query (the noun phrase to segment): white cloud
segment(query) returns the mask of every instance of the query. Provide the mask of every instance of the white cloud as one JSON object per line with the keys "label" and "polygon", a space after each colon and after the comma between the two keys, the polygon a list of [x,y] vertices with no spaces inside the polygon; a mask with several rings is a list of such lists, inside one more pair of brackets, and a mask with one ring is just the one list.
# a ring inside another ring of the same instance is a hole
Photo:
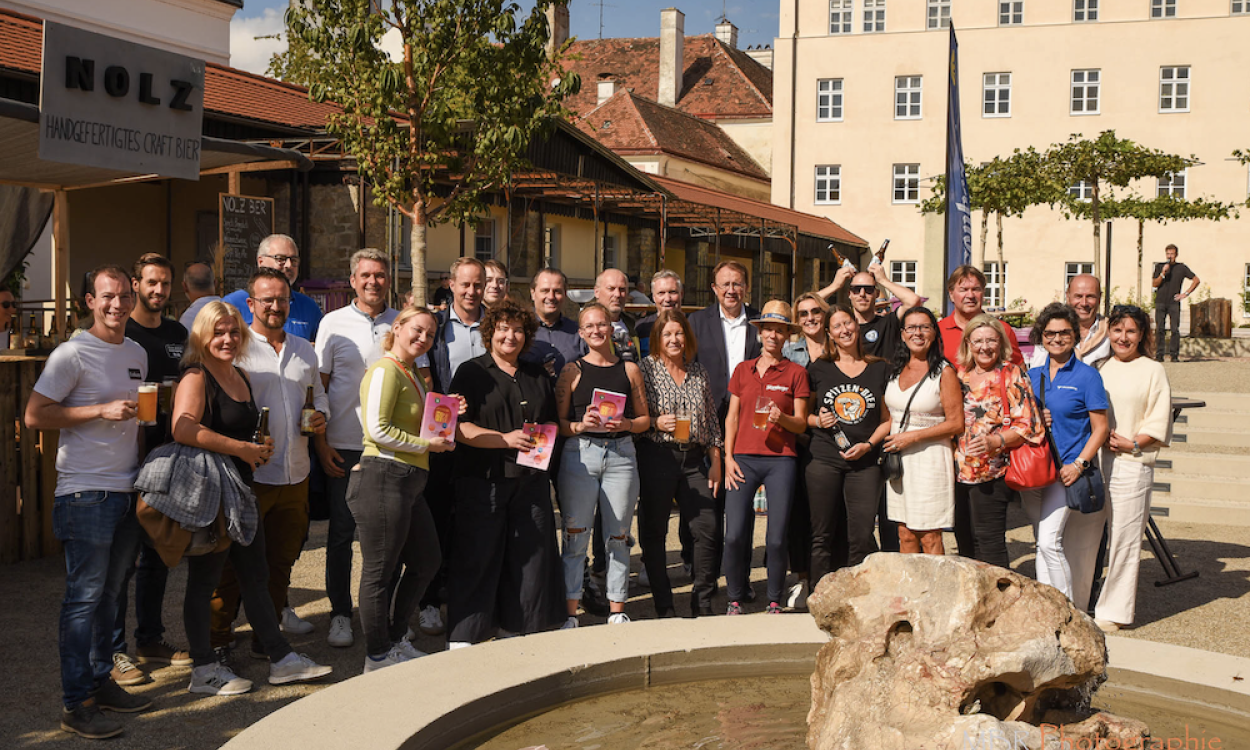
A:
{"label": "white cloud", "polygon": [[259,16],[245,17],[237,13],[231,23],[230,34],[231,66],[257,74],[264,74],[273,55],[286,50],[284,11],[273,8],[265,8]]}

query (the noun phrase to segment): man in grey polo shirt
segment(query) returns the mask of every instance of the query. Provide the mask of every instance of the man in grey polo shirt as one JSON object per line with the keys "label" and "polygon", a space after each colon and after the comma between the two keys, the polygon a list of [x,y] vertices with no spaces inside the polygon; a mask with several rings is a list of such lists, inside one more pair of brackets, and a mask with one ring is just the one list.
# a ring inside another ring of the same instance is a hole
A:
{"label": "man in grey polo shirt", "polygon": [[326,475],[330,514],[326,553],[326,591],[332,607],[328,644],[346,648],[353,643],[351,624],[352,602],[350,589],[355,521],[346,503],[347,473],[359,460],[363,449],[359,394],[360,383],[368,366],[382,357],[382,337],[389,331],[398,312],[387,305],[390,282],[388,257],[379,250],[368,248],[355,252],[350,259],[350,283],[357,296],[352,303],[322,318],[316,343],[316,352],[321,378],[329,400],[330,417],[324,434],[315,436],[315,447],[321,465]]}

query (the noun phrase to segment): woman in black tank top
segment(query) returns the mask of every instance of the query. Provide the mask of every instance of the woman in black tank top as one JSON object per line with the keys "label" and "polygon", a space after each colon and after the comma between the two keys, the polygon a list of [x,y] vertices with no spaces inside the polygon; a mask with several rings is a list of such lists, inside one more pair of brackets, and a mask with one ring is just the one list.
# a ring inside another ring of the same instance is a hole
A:
{"label": "woman in black tank top", "polygon": [[613,350],[611,321],[606,307],[592,302],[579,315],[580,334],[590,350],[585,356],[565,366],[556,385],[561,435],[566,437],[558,478],[559,500],[564,531],[563,561],[568,618],[565,627],[576,627],[583,582],[583,571],[597,505],[600,512],[608,556],[607,591],[610,611],[609,624],[629,622],[623,610],[628,593],[629,551],[626,541],[639,494],[639,479],[632,435],[646,431],[650,424],[641,371],[635,363],[622,361]]}
{"label": "woman in black tank top", "polygon": [[[188,692],[215,695],[236,695],[249,691],[253,683],[234,674],[216,652],[228,649],[229,625],[237,616],[240,592],[254,633],[253,651],[270,659],[270,683],[277,684],[314,679],[328,674],[332,668],[315,664],[307,657],[294,653],[279,629],[276,608],[269,595],[263,516],[251,545],[233,544],[225,551],[186,558],[188,566],[184,622],[194,667]],[[252,442],[258,411],[247,376],[233,362],[244,352],[248,339],[242,317],[233,306],[214,300],[199,312],[189,335],[183,360],[184,373],[176,393],[172,419],[173,438],[180,443],[229,456],[245,481],[250,483],[253,469],[269,460],[274,450],[271,438],[262,444]],[[212,620],[222,623],[222,635],[211,632]],[[228,555],[232,567],[221,575]],[[216,612],[210,602],[215,598],[221,603]]]}

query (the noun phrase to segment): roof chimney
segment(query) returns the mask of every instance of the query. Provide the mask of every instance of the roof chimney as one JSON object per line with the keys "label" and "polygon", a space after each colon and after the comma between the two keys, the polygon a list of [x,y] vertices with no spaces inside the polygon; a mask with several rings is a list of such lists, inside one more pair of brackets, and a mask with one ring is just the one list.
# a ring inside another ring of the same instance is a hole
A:
{"label": "roof chimney", "polygon": [[597,101],[596,106],[599,106],[612,97],[616,91],[616,81],[610,77],[598,79],[597,88]]}
{"label": "roof chimney", "polygon": [[746,54],[764,67],[772,70],[773,66],[773,56],[774,52],[770,45],[761,45],[755,48],[749,48]]}
{"label": "roof chimney", "polygon": [[669,8],[661,11],[661,21],[658,102],[663,105],[675,107],[680,96],[684,69],[683,59],[684,43],[684,14],[676,8]]}
{"label": "roof chimney", "polygon": [[547,8],[546,13],[549,30],[549,36],[547,44],[547,51],[548,57],[553,57],[569,38],[569,11],[567,5],[554,3]]}
{"label": "roof chimney", "polygon": [[730,48],[736,48],[738,40],[738,28],[728,19],[723,17],[720,23],[715,26],[715,37]]}

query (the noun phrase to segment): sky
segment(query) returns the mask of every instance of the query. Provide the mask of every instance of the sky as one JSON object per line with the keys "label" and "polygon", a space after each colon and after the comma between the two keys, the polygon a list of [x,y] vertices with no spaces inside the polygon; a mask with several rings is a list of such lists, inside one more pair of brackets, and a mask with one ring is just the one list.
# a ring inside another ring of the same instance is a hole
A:
{"label": "sky", "polygon": [[[571,34],[584,40],[600,37],[600,14],[602,10],[602,37],[653,37],[659,35],[660,11],[668,7],[676,7],[685,13],[685,34],[690,35],[710,34],[724,12],[739,29],[739,47],[772,44],[778,28],[778,3],[752,0],[603,0],[602,4],[588,0],[571,0],[569,7]],[[264,74],[271,55],[286,48],[282,39],[262,38],[280,34],[284,31],[283,15],[288,5],[288,0],[245,0],[243,9],[236,12],[231,25],[231,66]],[[525,13],[533,5],[532,0],[517,0]]]}

